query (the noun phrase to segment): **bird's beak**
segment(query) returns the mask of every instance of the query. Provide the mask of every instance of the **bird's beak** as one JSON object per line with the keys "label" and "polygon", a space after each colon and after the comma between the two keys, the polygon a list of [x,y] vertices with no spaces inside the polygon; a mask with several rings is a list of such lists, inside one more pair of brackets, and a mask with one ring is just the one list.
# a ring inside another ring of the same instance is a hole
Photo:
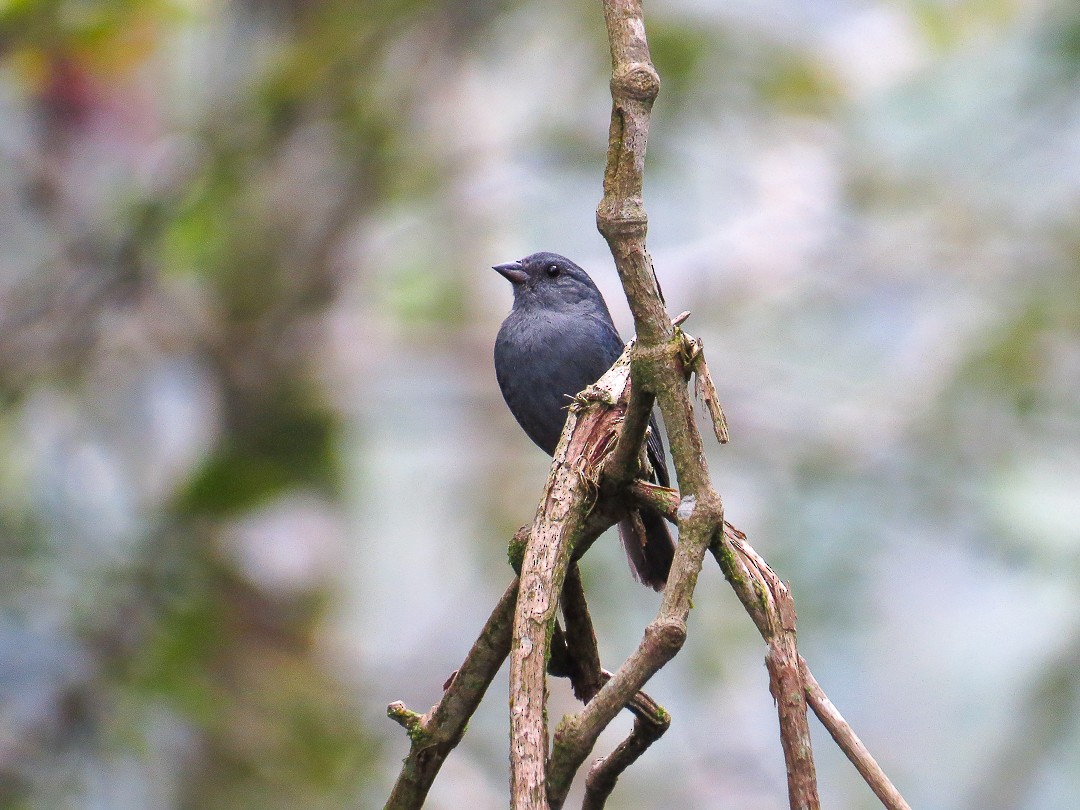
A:
{"label": "bird's beak", "polygon": [[520,262],[513,262],[493,266],[493,269],[502,275],[514,285],[523,284],[528,278],[528,274],[524,269]]}

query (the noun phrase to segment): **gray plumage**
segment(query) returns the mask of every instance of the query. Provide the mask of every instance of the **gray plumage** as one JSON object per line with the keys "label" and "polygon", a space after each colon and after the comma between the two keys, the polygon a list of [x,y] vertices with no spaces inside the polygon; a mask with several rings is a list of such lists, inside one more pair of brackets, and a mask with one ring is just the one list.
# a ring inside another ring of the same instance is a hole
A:
{"label": "gray plumage", "polygon": [[[518,261],[493,267],[513,284],[514,305],[498,332],[494,353],[496,376],[507,406],[528,436],[550,456],[555,452],[565,422],[570,398],[598,380],[620,356],[624,346],[600,292],[586,272],[570,260],[554,253],[537,253]],[[665,584],[675,547],[663,519],[648,511],[635,513],[619,524],[619,533],[635,576],[651,587],[660,591]],[[656,483],[670,485],[661,435],[653,416],[646,452]]]}

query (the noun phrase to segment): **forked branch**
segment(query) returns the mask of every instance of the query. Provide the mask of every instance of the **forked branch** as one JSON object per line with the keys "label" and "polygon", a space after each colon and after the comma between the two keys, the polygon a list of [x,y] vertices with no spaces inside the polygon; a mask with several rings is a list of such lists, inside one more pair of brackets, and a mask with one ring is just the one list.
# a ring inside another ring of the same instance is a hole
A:
{"label": "forked branch", "polygon": [[[649,54],[640,0],[602,0],[612,56],[612,110],[603,198],[597,210],[597,226],[609,244],[635,323],[637,338],[607,374],[572,407],[521,560],[520,585],[507,591],[441,702],[423,717],[395,703],[389,714],[407,729],[413,744],[387,808],[418,808],[441,762],[463,733],[464,725],[509,649],[511,661],[511,800],[515,810],[558,810],[600,733],[624,706],[637,717],[632,734],[609,756],[595,763],[587,777],[585,808],[601,809],[620,775],[668,725],[668,715],[639,690],[683,646],[692,596],[705,553],[710,550],[765,641],[771,690],[777,703],[791,809],[815,810],[819,805],[806,711],[808,702],[889,810],[908,810],[907,805],[818,686],[796,649],[794,604],[787,586],[724,518],[721,498],[713,487],[688,388],[689,376],[696,375],[696,389],[712,416],[716,438],[726,442],[727,429],[699,342],[681,330],[683,315],[671,322],[645,244],[647,220],[642,199],[644,161],[651,109],[661,84]],[[637,649],[612,675],[602,670],[574,561],[595,537],[621,517],[628,485],[631,495],[677,522],[680,539],[660,607]],[[680,492],[632,480],[654,399],[663,413]],[[559,722],[548,754],[547,673],[554,637],[561,666],[586,706]],[[561,595],[566,631],[555,621]]]}
{"label": "forked branch", "polygon": [[717,437],[722,441],[728,436],[699,344],[688,337],[665,314],[662,295],[645,244],[647,220],[642,199],[644,161],[652,104],[659,90],[659,78],[651,61],[640,0],[603,0],[612,59],[612,111],[603,199],[597,211],[597,222],[611,249],[635,322],[637,340],[632,363],[634,387],[655,395],[662,411],[682,496],[677,515],[680,532],[680,543],[659,613],[637,653],[623,666],[632,672],[637,661],[657,646],[650,632],[662,627],[681,641],[693,591],[706,548],[715,548],[722,568],[767,641],[770,687],[777,702],[787,771],[790,807],[811,810],[819,805],[803,687],[795,639],[795,610],[786,586],[767,568],[758,574],[769,581],[769,596],[753,589],[750,569],[739,563],[723,531],[723,511],[720,496],[712,487],[702,442],[686,385],[691,373],[698,373],[699,384],[714,417]]}

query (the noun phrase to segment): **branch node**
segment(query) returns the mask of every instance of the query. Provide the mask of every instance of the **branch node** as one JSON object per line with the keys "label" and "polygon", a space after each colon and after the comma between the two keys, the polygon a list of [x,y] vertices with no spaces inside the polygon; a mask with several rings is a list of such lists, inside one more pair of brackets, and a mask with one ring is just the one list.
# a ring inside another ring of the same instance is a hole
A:
{"label": "branch node", "polygon": [[422,721],[424,716],[411,710],[401,701],[395,701],[387,706],[387,716],[403,727],[412,741],[417,742],[425,733]]}
{"label": "branch node", "polygon": [[660,90],[660,78],[654,67],[650,63],[632,62],[619,68],[613,75],[611,81],[611,93],[614,98],[626,97],[650,104],[654,102]]}
{"label": "branch node", "polygon": [[563,747],[569,750],[577,750],[583,746],[581,718],[579,714],[567,714],[562,718],[553,735],[553,747]]}
{"label": "branch node", "polygon": [[641,198],[621,199],[616,201],[605,197],[597,208],[596,217],[597,228],[609,243],[616,240],[644,241],[647,231],[648,220]]}
{"label": "branch node", "polygon": [[507,549],[508,561],[515,573],[520,575],[522,562],[523,561],[531,530],[531,526],[522,526],[517,531],[509,543]]}
{"label": "branch node", "polygon": [[681,648],[685,641],[686,635],[686,627],[685,623],[676,619],[667,618],[654,621],[646,629],[646,642],[665,654],[665,658],[670,658]]}

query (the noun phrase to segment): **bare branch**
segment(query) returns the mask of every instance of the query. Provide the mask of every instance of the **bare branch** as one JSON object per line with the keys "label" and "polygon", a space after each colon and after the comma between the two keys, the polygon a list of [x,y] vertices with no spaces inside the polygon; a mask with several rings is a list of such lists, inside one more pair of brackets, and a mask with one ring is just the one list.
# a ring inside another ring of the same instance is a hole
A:
{"label": "bare branch", "polygon": [[596,520],[589,520],[604,463],[616,445],[618,429],[624,417],[629,395],[629,356],[625,351],[615,365],[571,407],[532,527],[522,564],[520,591],[515,613],[510,669],[511,740],[511,787],[513,807],[523,810],[547,810],[547,778],[546,665],[558,602],[571,556],[577,543],[592,540],[585,535]]}
{"label": "bare branch", "polygon": [[[645,244],[647,222],[642,199],[644,157],[652,105],[660,86],[649,52],[640,0],[603,0],[613,64],[611,86],[613,104],[603,198],[597,212],[598,227],[609,243],[634,318],[639,342],[633,353],[634,387],[655,393],[665,419],[673,460],[683,497],[677,512],[681,539],[658,615],[648,629],[640,647],[578,717],[563,719],[552,755],[552,780],[556,774],[556,761],[568,769],[576,758],[585,756],[601,726],[607,723],[614,704],[627,696],[621,690],[636,690],[681,647],[691,597],[706,548],[713,547],[721,566],[767,642],[771,689],[777,700],[792,809],[818,807],[815,775],[794,633],[794,610],[788,592],[779,579],[761,572],[754,582],[765,586],[760,592],[752,586],[750,573],[723,535],[723,505],[710,480],[707,463],[686,386],[690,370],[698,373],[698,387],[712,414],[718,440],[727,440],[727,429],[699,344],[670,322]],[[551,785],[553,801],[562,784]]]}
{"label": "bare branch", "polygon": [[[807,703],[886,808],[890,810],[910,810],[909,806],[855,733],[831,702],[810,671],[804,659],[799,656],[798,664],[805,691]],[[738,558],[727,565],[739,567],[740,575],[762,581],[750,589],[771,597],[776,576],[768,565],[749,544],[744,534],[729,523],[724,522],[724,537]],[[654,509],[672,522],[676,522],[679,505],[679,497],[676,491],[642,481],[634,481],[630,488],[631,494],[639,505]],[[756,606],[755,610],[748,609],[763,635],[769,630],[768,612]],[[715,555],[723,554],[722,546],[712,548]]]}
{"label": "bare branch", "polygon": [[598,759],[591,768],[586,779],[586,791],[581,810],[601,810],[612,792],[621,774],[641,756],[651,744],[664,734],[670,725],[670,715],[644,692],[639,692],[628,707],[635,715],[635,722],[630,735],[607,757]]}
{"label": "bare branch", "polygon": [[806,691],[807,701],[819,719],[837,744],[860,773],[867,784],[888,810],[912,810],[908,804],[886,775],[865,746],[826,695],[810,671],[805,661],[800,657],[799,663]]}
{"label": "bare branch", "polygon": [[796,625],[795,607],[789,589],[768,567],[762,576],[768,583],[770,597],[775,601],[775,612],[769,611],[781,621],[767,640],[769,650],[765,658],[770,678],[770,690],[776,702],[787,771],[790,807],[795,808],[817,808],[819,804],[805,696],[795,635]]}
{"label": "bare branch", "polygon": [[[776,700],[788,778],[789,806],[795,810],[817,810],[819,803],[806,711],[808,696],[818,710],[828,702],[798,655],[795,635],[796,615],[790,591],[736,529],[725,523],[720,495],[714,490],[687,386],[690,374],[697,375],[696,388],[711,414],[717,440],[727,441],[727,425],[699,342],[669,319],[645,244],[647,221],[642,200],[644,157],[652,105],[660,84],[649,54],[640,0],[603,0],[613,64],[611,87],[613,104],[603,198],[597,210],[597,225],[609,244],[634,318],[638,337],[607,374],[572,406],[524,549],[510,645],[511,763],[512,806],[517,810],[560,810],[574,777],[602,731],[624,706],[636,713],[633,733],[606,759],[595,763],[587,779],[586,808],[602,808],[619,775],[668,727],[668,715],[640,691],[647,680],[678,652],[684,642],[691,599],[706,550],[712,553],[767,644],[771,690]],[[574,562],[593,539],[619,516],[627,486],[633,497],[663,512],[680,526],[680,538],[660,607],[637,649],[612,676],[600,669],[594,634]],[[682,494],[634,480],[653,398],[663,411],[673,463]],[[554,637],[558,655],[551,665],[571,677],[576,694],[588,702],[579,714],[564,717],[555,731],[550,758],[546,715],[548,663]],[[428,720],[395,703],[389,713],[408,730],[413,741],[412,760],[434,748],[439,761],[461,736],[462,725],[444,751],[430,742]],[[560,595],[564,601],[565,634],[555,621]],[[416,794],[421,802],[430,780]]]}
{"label": "bare branch", "polygon": [[686,343],[688,350],[688,356],[684,358],[685,365],[694,370],[695,382],[695,393],[706,407],[712,419],[715,437],[720,445],[729,442],[729,434],[727,422],[715,387],[707,366],[703,350],[703,344],[701,340],[687,336]]}
{"label": "bare branch", "polygon": [[422,807],[427,794],[446,757],[461,739],[467,724],[495,675],[510,652],[512,617],[518,590],[518,579],[514,578],[498,602],[462,665],[451,678],[440,701],[423,716],[409,710],[400,702],[389,704],[388,715],[406,729],[411,741],[410,750],[383,810],[415,810]]}
{"label": "bare branch", "polygon": [[[599,759],[590,770],[587,780],[583,810],[601,810],[613,790],[620,775],[656,740],[666,731],[670,724],[670,716],[644,692],[638,692],[626,707],[635,715],[635,723],[630,735],[608,757]],[[577,567],[572,565],[568,573],[562,596],[562,606],[567,628],[565,639],[569,673],[575,694],[583,702],[588,702],[612,676],[601,668],[596,639]]]}
{"label": "bare branch", "polygon": [[[587,789],[584,808],[601,808],[616,785],[619,776],[656,740],[666,731],[670,723],[669,715],[645,693],[638,690],[626,705],[636,718],[630,736],[607,757],[598,761],[591,770],[586,785]],[[594,631],[576,566],[571,566],[562,595],[563,611],[567,626],[566,639],[567,651],[571,660],[569,670],[575,693],[583,702],[590,702],[611,678],[611,674],[601,669]],[[560,807],[565,798],[565,791],[548,789],[552,807]],[[583,759],[567,770],[565,780],[568,784]],[[555,780],[561,780],[558,769],[551,770]],[[553,779],[549,773],[549,786]]]}

